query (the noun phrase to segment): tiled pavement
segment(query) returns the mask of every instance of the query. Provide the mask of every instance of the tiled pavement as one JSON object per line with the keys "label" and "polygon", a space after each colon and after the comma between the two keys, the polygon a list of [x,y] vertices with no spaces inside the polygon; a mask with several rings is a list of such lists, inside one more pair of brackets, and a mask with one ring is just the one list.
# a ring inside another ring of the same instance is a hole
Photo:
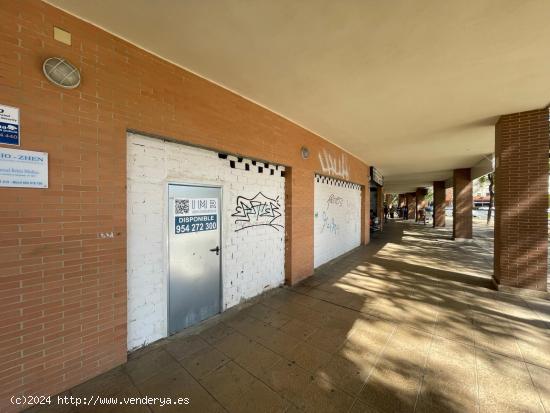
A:
{"label": "tiled pavement", "polygon": [[[155,396],[190,397],[189,406],[115,406],[98,408],[80,407],[78,411],[195,412],[471,412],[550,412],[550,301],[521,298],[490,291],[491,257],[479,244],[457,244],[450,240],[450,229],[436,229],[397,221],[391,223],[369,245],[317,271],[316,275],[295,288],[281,288],[246,307],[229,311],[189,331],[158,342],[130,355],[128,363],[70,390],[67,394],[77,396]],[[76,411],[75,407],[60,407],[55,411]]]}

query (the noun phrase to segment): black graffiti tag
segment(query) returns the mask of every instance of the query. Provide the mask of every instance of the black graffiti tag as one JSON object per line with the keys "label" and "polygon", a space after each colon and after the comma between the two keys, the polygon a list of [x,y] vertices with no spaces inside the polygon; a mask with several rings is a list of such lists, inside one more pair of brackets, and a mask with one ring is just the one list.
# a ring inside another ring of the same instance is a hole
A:
{"label": "black graffiti tag", "polygon": [[283,215],[279,212],[280,206],[279,201],[279,197],[275,198],[269,198],[260,192],[252,198],[248,198],[243,196],[238,196],[236,201],[237,205],[234,213],[230,216],[236,217],[235,224],[242,223],[241,227],[235,230],[235,232],[248,228],[259,226],[268,226],[279,231],[279,228],[284,228],[282,225],[275,222]]}
{"label": "black graffiti tag", "polygon": [[326,209],[328,210],[331,205],[334,205],[338,207],[342,207],[344,202],[344,200],[342,197],[338,197],[333,194],[331,194],[329,198],[327,200],[327,205]]}

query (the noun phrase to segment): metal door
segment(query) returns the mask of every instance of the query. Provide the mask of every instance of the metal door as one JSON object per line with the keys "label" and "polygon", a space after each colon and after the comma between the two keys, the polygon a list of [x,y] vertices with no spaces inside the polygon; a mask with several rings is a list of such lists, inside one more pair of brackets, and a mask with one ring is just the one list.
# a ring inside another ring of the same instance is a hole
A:
{"label": "metal door", "polygon": [[221,293],[220,250],[220,234],[221,188],[209,187],[169,184],[168,191],[169,219],[169,295],[168,327],[170,335],[199,322],[220,312]]}

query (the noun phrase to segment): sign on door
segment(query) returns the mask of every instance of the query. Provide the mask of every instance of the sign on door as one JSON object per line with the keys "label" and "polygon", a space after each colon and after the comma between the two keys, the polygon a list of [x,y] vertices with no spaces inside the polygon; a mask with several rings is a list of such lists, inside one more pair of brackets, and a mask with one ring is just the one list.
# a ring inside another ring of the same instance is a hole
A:
{"label": "sign on door", "polygon": [[218,229],[218,199],[214,198],[179,198],[174,200],[175,224],[175,234],[182,234],[214,230]]}

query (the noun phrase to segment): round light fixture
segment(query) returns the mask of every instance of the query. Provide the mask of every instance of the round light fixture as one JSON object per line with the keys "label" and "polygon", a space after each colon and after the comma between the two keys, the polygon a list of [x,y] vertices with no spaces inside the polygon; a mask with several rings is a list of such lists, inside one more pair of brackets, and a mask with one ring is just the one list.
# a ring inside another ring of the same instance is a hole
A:
{"label": "round light fixture", "polygon": [[308,158],[310,153],[309,154],[309,149],[307,147],[303,146],[302,148],[301,146],[301,155],[303,159],[307,159]]}
{"label": "round light fixture", "polygon": [[81,78],[79,70],[73,65],[65,59],[58,57],[52,57],[45,60],[43,64],[43,71],[47,79],[54,84],[63,88],[69,89],[73,89],[79,86]]}

